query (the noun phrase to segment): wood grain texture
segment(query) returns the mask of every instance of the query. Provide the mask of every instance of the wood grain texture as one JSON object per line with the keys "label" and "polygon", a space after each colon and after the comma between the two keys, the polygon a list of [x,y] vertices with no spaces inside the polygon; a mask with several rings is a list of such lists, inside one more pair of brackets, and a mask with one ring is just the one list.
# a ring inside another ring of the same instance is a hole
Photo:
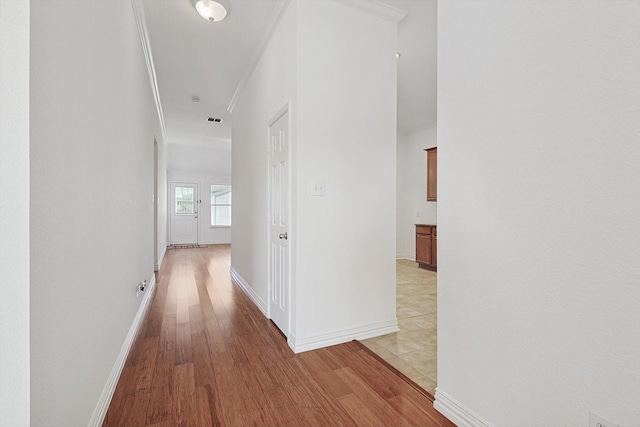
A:
{"label": "wood grain texture", "polygon": [[450,427],[455,425],[433,409],[432,401],[357,342],[353,342],[294,355],[279,330],[230,281],[230,249],[228,245],[214,245],[207,248],[169,250],[157,278],[157,292],[131,350],[104,421],[103,426],[380,426],[431,426]]}
{"label": "wood grain texture", "polygon": [[437,225],[416,225],[416,260],[421,268],[424,268],[433,270],[437,270]]}
{"label": "wood grain texture", "polygon": [[434,148],[426,149],[427,153],[427,201],[437,201],[437,147],[432,147]]}

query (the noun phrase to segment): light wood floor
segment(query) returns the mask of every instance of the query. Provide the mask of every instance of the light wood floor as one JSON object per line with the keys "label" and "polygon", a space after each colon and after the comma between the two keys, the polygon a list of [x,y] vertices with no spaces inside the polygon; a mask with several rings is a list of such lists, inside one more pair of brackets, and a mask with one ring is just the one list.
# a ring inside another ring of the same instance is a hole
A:
{"label": "light wood floor", "polygon": [[395,373],[359,343],[354,342],[294,355],[288,347],[285,339],[229,279],[230,251],[226,244],[206,248],[169,250],[157,279],[157,289],[144,322],[125,365],[103,425],[108,426],[380,426],[454,426],[434,409],[430,400]]}

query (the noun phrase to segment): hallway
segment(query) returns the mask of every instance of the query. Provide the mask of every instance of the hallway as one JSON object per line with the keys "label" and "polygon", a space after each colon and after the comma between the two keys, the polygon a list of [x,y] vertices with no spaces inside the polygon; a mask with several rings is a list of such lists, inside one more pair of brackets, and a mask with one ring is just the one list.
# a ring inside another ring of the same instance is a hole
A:
{"label": "hallway", "polygon": [[103,425],[108,426],[200,426],[219,425],[238,426],[253,425],[278,426],[397,425],[448,426],[454,425],[432,408],[430,400],[383,365],[358,343],[354,342],[294,355],[280,333],[229,279],[230,245],[214,245],[207,248],[168,250],[158,277],[156,293],[123,370]]}

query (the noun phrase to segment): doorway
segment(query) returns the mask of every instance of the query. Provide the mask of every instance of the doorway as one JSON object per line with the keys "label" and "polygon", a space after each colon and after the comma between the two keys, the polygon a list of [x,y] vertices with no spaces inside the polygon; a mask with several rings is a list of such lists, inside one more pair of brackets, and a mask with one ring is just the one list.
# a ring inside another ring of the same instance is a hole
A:
{"label": "doorway", "polygon": [[198,183],[171,183],[170,189],[171,193],[170,203],[170,244],[174,245],[179,244],[198,244],[198,195]]}
{"label": "doorway", "polygon": [[154,272],[157,272],[159,268],[158,239],[158,218],[159,212],[158,181],[159,180],[158,173],[159,175],[158,166],[158,144],[156,139],[154,136],[153,165],[153,180],[154,178],[153,187],[153,206],[154,214],[153,212],[154,220]]}
{"label": "doorway", "polygon": [[268,308],[269,316],[285,336],[289,336],[290,301],[289,297],[290,275],[289,250],[290,216],[290,175],[289,146],[290,140],[288,107],[285,107],[269,124],[269,170],[268,175],[269,213],[269,248],[268,277],[269,301]]}

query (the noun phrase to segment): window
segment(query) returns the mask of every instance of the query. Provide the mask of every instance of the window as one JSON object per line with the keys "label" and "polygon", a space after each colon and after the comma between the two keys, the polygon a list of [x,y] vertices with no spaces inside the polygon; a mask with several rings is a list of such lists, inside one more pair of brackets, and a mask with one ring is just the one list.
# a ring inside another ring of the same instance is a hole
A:
{"label": "window", "polygon": [[227,185],[221,185],[211,184],[211,226],[231,226],[231,207],[232,197],[231,186]]}
{"label": "window", "polygon": [[175,186],[175,214],[194,214],[194,203],[195,187],[187,187]]}

